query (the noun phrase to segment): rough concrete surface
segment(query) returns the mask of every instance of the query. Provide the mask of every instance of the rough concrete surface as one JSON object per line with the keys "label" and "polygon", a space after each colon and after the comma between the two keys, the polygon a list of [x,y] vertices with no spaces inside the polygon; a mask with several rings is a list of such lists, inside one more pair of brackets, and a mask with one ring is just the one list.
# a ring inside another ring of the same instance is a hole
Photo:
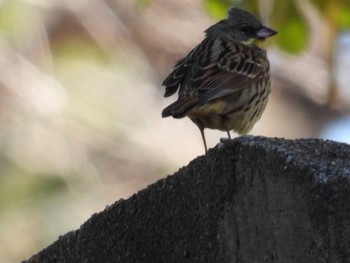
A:
{"label": "rough concrete surface", "polygon": [[159,181],[126,200],[121,200],[110,206],[102,212],[94,215],[77,230],[60,237],[57,241],[25,262],[224,262],[350,262],[350,145],[314,139],[291,140],[244,136],[233,140],[222,142],[205,156],[199,157],[173,175]]}

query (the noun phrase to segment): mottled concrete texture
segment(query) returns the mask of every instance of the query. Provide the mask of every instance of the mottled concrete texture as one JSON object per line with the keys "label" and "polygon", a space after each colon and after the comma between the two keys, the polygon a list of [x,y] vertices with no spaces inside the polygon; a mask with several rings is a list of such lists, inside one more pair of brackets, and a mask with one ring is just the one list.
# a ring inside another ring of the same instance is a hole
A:
{"label": "mottled concrete texture", "polygon": [[202,262],[350,262],[350,145],[313,139],[290,140],[255,137],[241,137],[231,141],[225,141],[202,157],[196,159],[173,175],[159,181],[127,199],[118,201],[102,212],[94,215],[77,230],[61,237],[54,243],[25,262]]}

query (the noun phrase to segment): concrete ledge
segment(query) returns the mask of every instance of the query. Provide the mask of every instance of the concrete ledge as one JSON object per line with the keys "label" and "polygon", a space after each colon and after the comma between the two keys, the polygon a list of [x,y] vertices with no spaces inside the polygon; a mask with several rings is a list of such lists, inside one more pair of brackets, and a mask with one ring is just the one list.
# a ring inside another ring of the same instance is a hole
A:
{"label": "concrete ledge", "polygon": [[94,215],[77,230],[61,237],[54,243],[25,262],[223,262],[350,262],[350,145],[313,139],[297,140],[289,140],[247,136],[224,142],[203,156],[196,159],[173,175],[159,181],[127,199],[118,201],[102,212]]}

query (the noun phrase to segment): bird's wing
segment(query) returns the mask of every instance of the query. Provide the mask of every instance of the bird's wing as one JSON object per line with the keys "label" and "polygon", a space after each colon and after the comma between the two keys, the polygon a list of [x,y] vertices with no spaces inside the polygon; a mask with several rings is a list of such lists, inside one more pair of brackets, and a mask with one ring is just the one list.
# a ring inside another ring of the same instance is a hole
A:
{"label": "bird's wing", "polygon": [[212,40],[210,62],[203,61],[207,63],[200,62],[198,67],[195,69],[191,78],[191,95],[198,98],[198,103],[201,104],[236,92],[249,87],[264,75],[265,67],[269,65],[264,65],[264,59],[259,56],[253,49],[237,43],[219,40]]}
{"label": "bird's wing", "polygon": [[[172,71],[168,76],[163,82],[162,85],[166,87],[166,91],[165,92],[164,97],[168,97],[172,95],[176,92],[186,76],[192,72],[192,68],[200,58],[202,64],[206,64],[206,61],[203,60],[210,57],[210,47],[211,49],[210,41],[206,38],[198,45],[185,57],[179,60],[175,65]],[[207,61],[208,64],[211,61]]]}
{"label": "bird's wing", "polygon": [[163,82],[162,85],[165,86],[166,90],[164,96],[164,97],[168,97],[174,94],[178,89],[181,83],[184,76],[185,76],[186,72],[191,65],[186,65],[185,61],[185,57],[176,63],[172,71]]}

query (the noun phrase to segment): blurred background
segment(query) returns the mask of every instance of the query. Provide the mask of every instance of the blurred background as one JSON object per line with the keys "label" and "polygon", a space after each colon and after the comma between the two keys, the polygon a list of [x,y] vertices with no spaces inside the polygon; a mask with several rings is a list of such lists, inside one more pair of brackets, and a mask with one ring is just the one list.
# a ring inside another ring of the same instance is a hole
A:
{"label": "blurred background", "polygon": [[[246,9],[260,17],[267,24],[280,33],[268,41],[268,51],[273,71],[273,89],[267,109],[251,133],[255,135],[290,138],[311,137],[325,138],[350,143],[350,0],[288,0],[284,1],[262,0],[247,1],[177,0],[0,0],[0,262],[17,262],[27,258],[45,247],[67,232],[76,229],[94,213],[100,211],[120,198],[126,198],[151,183],[176,171],[204,152],[199,130],[189,119],[176,120],[169,118],[161,119],[161,110],[177,97],[163,98],[162,82],[176,61],[186,55],[203,37],[203,31],[213,23],[225,17],[227,8],[233,5]],[[213,148],[226,133],[206,129],[208,145]]]}

